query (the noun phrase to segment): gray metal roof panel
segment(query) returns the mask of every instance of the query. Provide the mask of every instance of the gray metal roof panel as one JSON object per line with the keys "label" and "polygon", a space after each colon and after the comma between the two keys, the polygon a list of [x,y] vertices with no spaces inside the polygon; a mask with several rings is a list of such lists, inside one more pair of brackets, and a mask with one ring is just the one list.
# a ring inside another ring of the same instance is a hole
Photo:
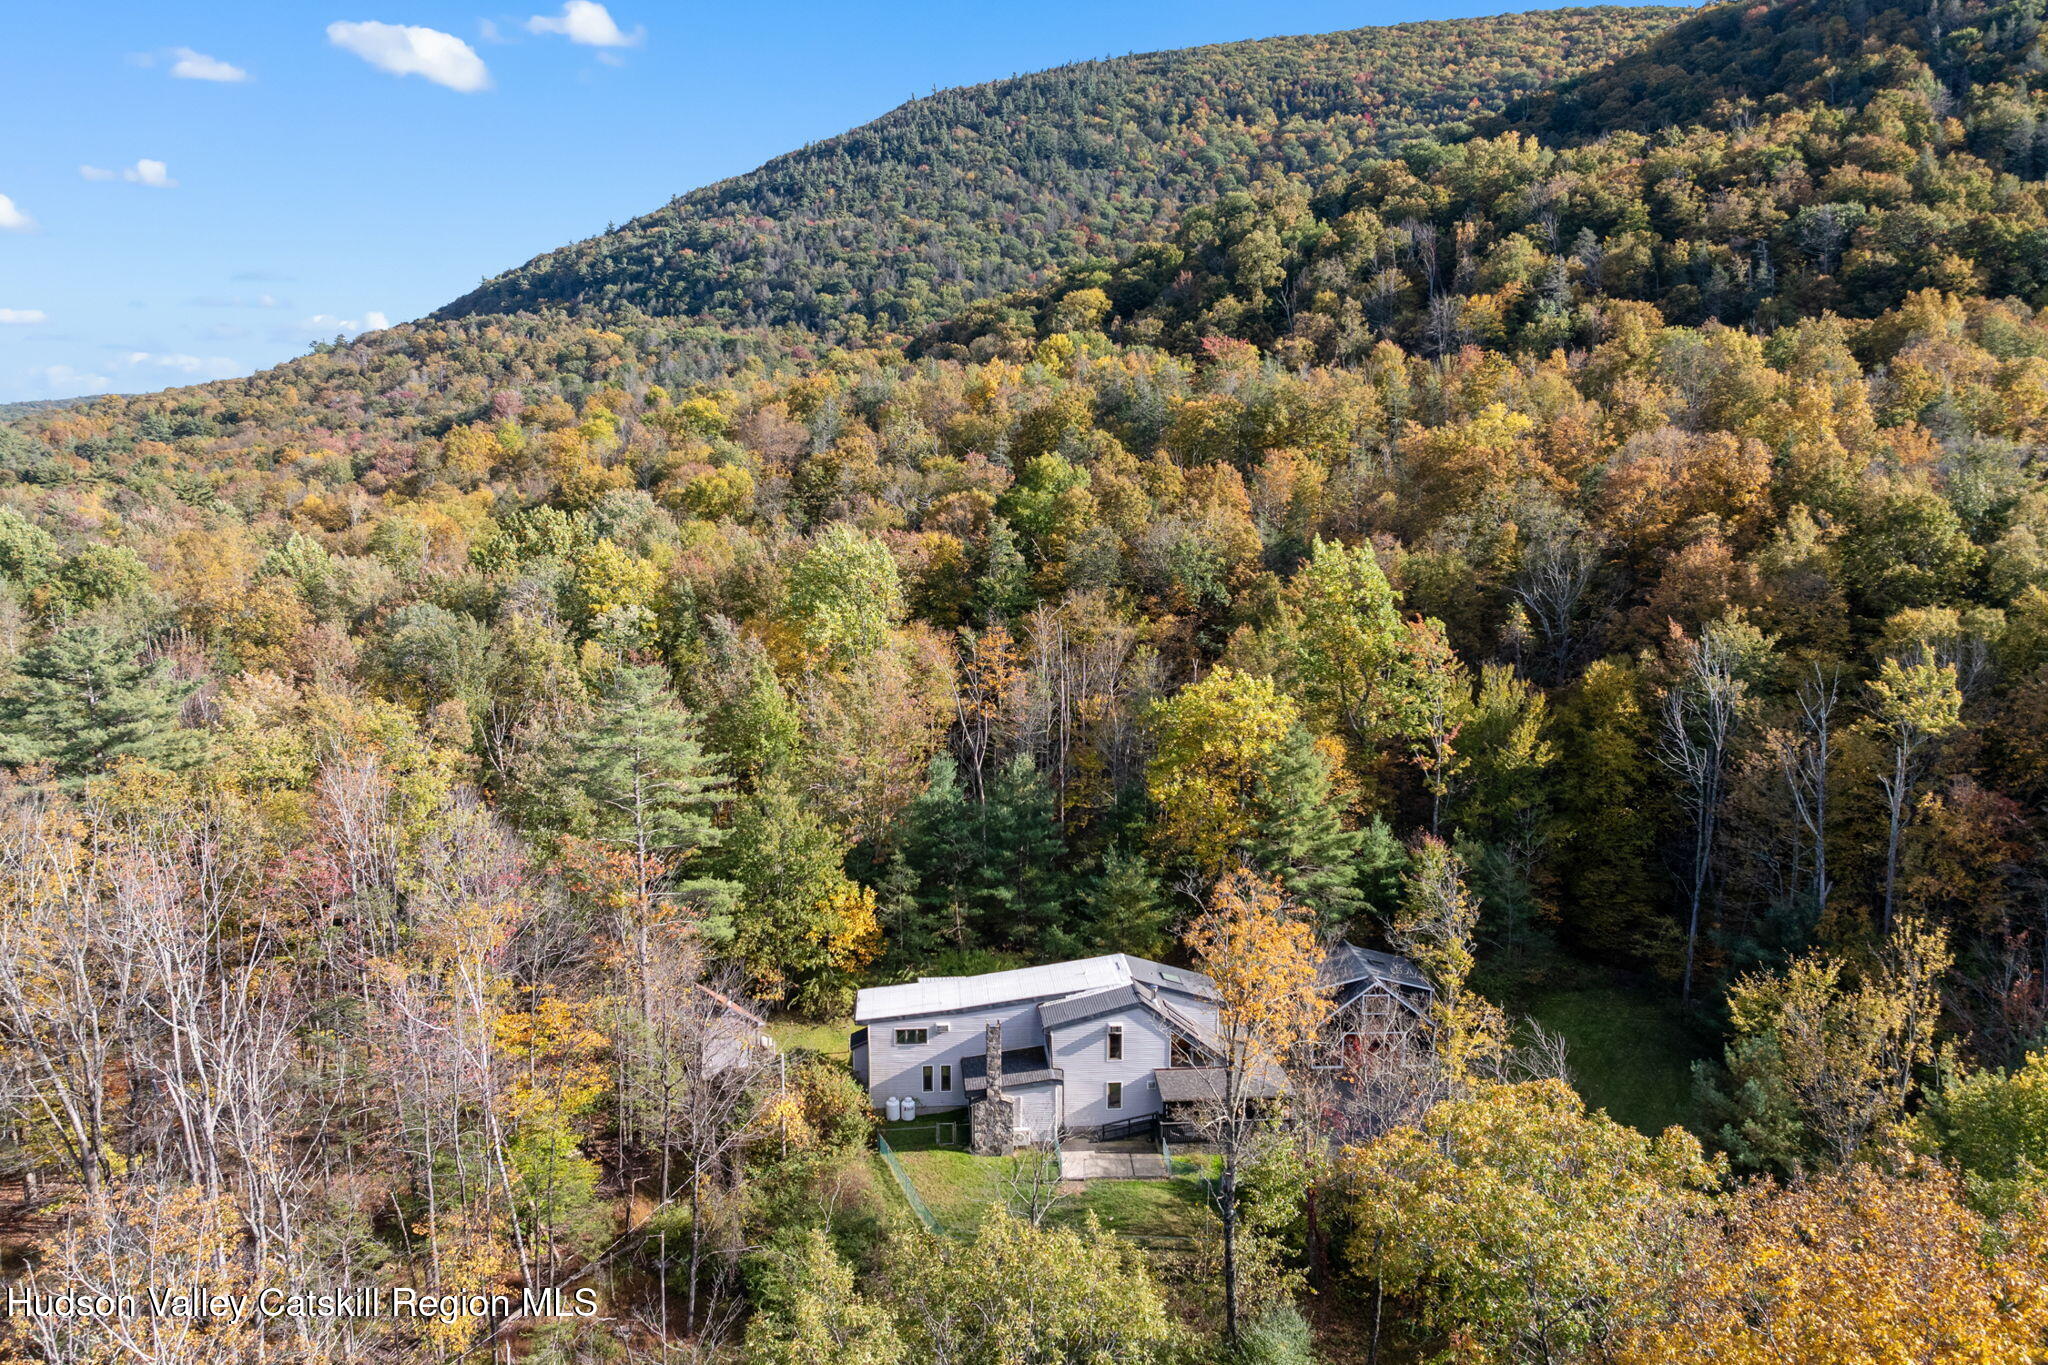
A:
{"label": "gray metal roof panel", "polygon": [[998,1005],[1059,998],[1141,982],[1213,999],[1214,988],[1201,974],[1116,953],[1078,960],[969,976],[921,978],[913,983],[862,989],[857,996],[855,1021],[865,1023],[969,1011]]}
{"label": "gray metal roof panel", "polygon": [[1403,957],[1346,943],[1339,943],[1330,950],[1319,969],[1319,983],[1326,987],[1367,979],[1412,990],[1433,991],[1432,985],[1413,963]]}

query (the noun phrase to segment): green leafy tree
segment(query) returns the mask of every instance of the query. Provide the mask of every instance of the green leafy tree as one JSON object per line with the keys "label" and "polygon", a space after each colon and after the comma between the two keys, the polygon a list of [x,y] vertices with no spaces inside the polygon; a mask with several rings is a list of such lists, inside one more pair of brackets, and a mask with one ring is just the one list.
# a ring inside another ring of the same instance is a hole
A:
{"label": "green leafy tree", "polygon": [[1591,665],[1557,710],[1554,728],[1560,774],[1557,815],[1562,831],[1563,926],[1576,946],[1597,953],[1635,958],[1667,956],[1671,934],[1651,892],[1656,883],[1655,832],[1648,806],[1653,798],[1652,724],[1641,702],[1640,685],[1632,666],[1621,660],[1602,660]]}
{"label": "green leafy tree", "polygon": [[769,778],[739,802],[715,869],[738,887],[737,902],[727,926],[720,926],[713,938],[742,966],[754,991],[765,998],[785,1001],[805,1012],[822,1015],[849,1003],[855,977],[881,950],[881,931],[873,893],[854,884],[844,873],[845,842],[781,779]]}
{"label": "green leafy tree", "polygon": [[1701,1085],[1711,1113],[1722,1120],[1722,1143],[1743,1166],[1786,1173],[1848,1164],[1897,1124],[1920,1089],[1920,1071],[1934,1060],[1941,979],[1953,962],[1944,932],[1908,920],[1900,923],[1875,959],[1855,970],[1839,957],[1817,952],[1795,960],[1781,973],[1756,973],[1738,980],[1727,997],[1732,1031],[1720,1077],[1702,1068]]}
{"label": "green leafy tree", "polygon": [[77,607],[86,608],[132,596],[145,590],[152,582],[148,568],[133,550],[125,546],[86,545],[66,559],[56,576],[66,598]]}
{"label": "green leafy tree", "polygon": [[971,1238],[958,1240],[914,1232],[892,1242],[885,1257],[898,1324],[908,1348],[901,1359],[948,1360],[964,1365],[1006,1365],[1026,1361],[1081,1365],[1162,1361],[1180,1334],[1167,1314],[1164,1295],[1141,1249],[1098,1227],[1092,1215],[1081,1228],[1038,1228],[998,1208],[981,1221]]}
{"label": "green leafy tree", "polygon": [[62,550],[55,538],[11,507],[0,507],[0,574],[27,591],[43,585],[56,571],[62,558]]}
{"label": "green leafy tree", "polygon": [[801,722],[797,711],[762,645],[719,618],[707,632],[708,658],[689,678],[705,715],[705,735],[713,748],[725,756],[735,776],[751,784],[790,772],[799,747]]}
{"label": "green leafy tree", "polygon": [[785,612],[807,653],[815,660],[841,666],[872,655],[881,647],[891,630],[904,618],[905,607],[898,568],[887,548],[846,523],[836,521],[791,566]]}
{"label": "green leafy tree", "polygon": [[1154,718],[1155,752],[1147,771],[1147,787],[1159,810],[1157,833],[1163,844],[1206,876],[1220,875],[1254,838],[1265,815],[1259,799],[1262,783],[1297,725],[1297,708],[1267,679],[1220,667],[1159,706]]}
{"label": "green leafy tree", "polygon": [[1970,539],[1953,504],[1932,489],[1901,484],[1875,495],[1856,521],[1842,552],[1843,569],[1861,606],[1873,616],[1884,617],[1902,609],[1950,603],[1963,596],[1984,555]]}
{"label": "green leafy tree", "polygon": [[2013,1070],[1987,1069],[1956,1076],[1931,1097],[1921,1122],[1928,1136],[1960,1171],[1972,1202],[1990,1216],[2001,1217],[2022,1209],[2048,1191],[2048,1049],[2037,1049]]}
{"label": "green leafy tree", "polygon": [[1954,664],[1940,663],[1924,647],[1907,662],[1887,658],[1877,678],[1869,683],[1873,719],[1889,749],[1890,769],[1879,777],[1887,817],[1880,927],[1888,933],[1893,920],[1903,835],[1909,808],[1920,779],[1923,755],[1929,744],[1957,728],[1961,719],[1962,697]]}
{"label": "green leafy tree", "polygon": [[823,1231],[813,1229],[802,1233],[794,1244],[773,1247],[764,1258],[767,1263],[757,1295],[761,1306],[747,1325],[742,1354],[748,1365],[895,1365],[905,1358],[905,1345],[888,1310],[858,1292],[853,1274]]}
{"label": "green leafy tree", "polygon": [[1404,627],[1398,614],[1398,599],[1369,545],[1353,547],[1317,538],[1309,559],[1289,585],[1284,604],[1284,643],[1290,658],[1289,681],[1311,723],[1365,748],[1409,731]]}

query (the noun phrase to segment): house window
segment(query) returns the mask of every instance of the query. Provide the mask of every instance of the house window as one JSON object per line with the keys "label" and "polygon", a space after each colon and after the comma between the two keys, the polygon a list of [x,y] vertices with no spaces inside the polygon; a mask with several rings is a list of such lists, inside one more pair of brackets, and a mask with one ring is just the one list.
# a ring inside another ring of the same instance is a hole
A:
{"label": "house window", "polygon": [[926,1093],[934,1090],[934,1067],[926,1064],[922,1069],[922,1088]]}
{"label": "house window", "polygon": [[899,1046],[921,1045],[926,1043],[928,1038],[927,1028],[919,1027],[917,1028],[898,1028],[894,1030],[895,1044]]}
{"label": "house window", "polygon": [[1193,1047],[1189,1040],[1179,1035],[1172,1035],[1170,1042],[1170,1065],[1177,1068],[1195,1066],[1196,1060]]}
{"label": "house window", "polygon": [[939,1067],[940,1077],[939,1090],[949,1093],[952,1089],[952,1065],[944,1064]]}
{"label": "house window", "polygon": [[1123,1104],[1123,1082],[1107,1082],[1106,1095],[1106,1103],[1108,1108],[1114,1110],[1122,1108]]}
{"label": "house window", "polygon": [[1123,1040],[1123,1029],[1121,1025],[1110,1025],[1107,1031],[1107,1059],[1113,1061],[1122,1060],[1124,1055]]}

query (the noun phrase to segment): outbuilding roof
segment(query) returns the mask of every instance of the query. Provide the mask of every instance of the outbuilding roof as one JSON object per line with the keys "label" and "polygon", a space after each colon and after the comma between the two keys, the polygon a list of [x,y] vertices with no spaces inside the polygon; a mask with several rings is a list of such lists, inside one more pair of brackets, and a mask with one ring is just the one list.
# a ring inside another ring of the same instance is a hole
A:
{"label": "outbuilding roof", "polygon": [[1397,955],[1339,942],[1332,947],[1319,968],[1318,984],[1326,989],[1361,981],[1368,981],[1387,986],[1433,993],[1433,986],[1410,961]]}

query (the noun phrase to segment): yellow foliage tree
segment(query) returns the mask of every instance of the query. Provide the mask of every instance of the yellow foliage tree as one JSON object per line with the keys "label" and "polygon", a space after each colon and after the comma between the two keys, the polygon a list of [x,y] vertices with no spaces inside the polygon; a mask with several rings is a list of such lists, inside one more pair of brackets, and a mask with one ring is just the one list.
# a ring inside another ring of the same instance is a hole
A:
{"label": "yellow foliage tree", "polygon": [[1594,1112],[1561,1080],[1546,1081],[1492,1086],[1433,1106],[1418,1125],[1399,1127],[1363,1147],[1346,1149],[1338,1169],[1354,1228],[1347,1245],[1354,1269],[1408,1305],[1416,1325],[1451,1341],[1445,1358],[1466,1362],[1578,1360],[1632,1313],[1694,1217],[1705,1215],[1716,1174],[1695,1139],[1675,1126],[1654,1139]]}
{"label": "yellow foliage tree", "polygon": [[1218,1081],[1196,1118],[1205,1136],[1221,1150],[1224,1165],[1216,1196],[1222,1221],[1226,1329],[1235,1339],[1240,1317],[1239,1174],[1285,1100],[1285,1067],[1314,1037],[1328,1007],[1318,983],[1319,949],[1307,911],[1283,898],[1277,886],[1240,868],[1221,878],[1206,908],[1189,926],[1184,939],[1201,969],[1214,982],[1219,998],[1216,1028],[1207,1045],[1219,1055]]}
{"label": "yellow foliage tree", "polygon": [[1299,715],[1294,703],[1279,693],[1272,680],[1221,667],[1159,707],[1153,720],[1158,745],[1148,771],[1148,789],[1159,809],[1158,838],[1209,876],[1221,874],[1254,830],[1260,779],[1269,770]]}
{"label": "yellow foliage tree", "polygon": [[1938,1170],[1887,1175],[1861,1165],[1790,1189],[1759,1181],[1735,1196],[1722,1216],[1700,1227],[1682,1259],[1683,1269],[1664,1313],[1644,1315],[1621,1330],[1612,1355],[1615,1365],[1981,1365],[2041,1361],[2048,1325],[2048,1208],[2037,1206],[1998,1235],[1959,1201],[1953,1176]]}

